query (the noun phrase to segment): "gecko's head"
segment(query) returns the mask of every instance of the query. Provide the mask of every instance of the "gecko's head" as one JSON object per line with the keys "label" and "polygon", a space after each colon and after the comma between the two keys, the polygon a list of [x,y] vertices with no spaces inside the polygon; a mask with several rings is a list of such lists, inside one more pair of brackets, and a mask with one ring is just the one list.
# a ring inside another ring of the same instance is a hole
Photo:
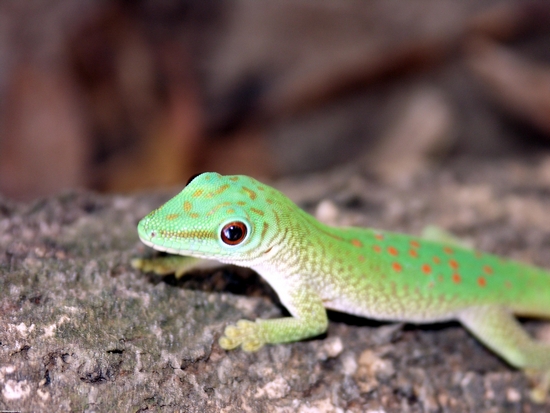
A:
{"label": "gecko's head", "polygon": [[277,231],[275,223],[284,213],[274,210],[282,207],[286,210],[295,206],[277,191],[247,176],[223,176],[216,173],[204,173],[193,177],[179,194],[141,220],[138,225],[139,237],[145,244],[158,250],[176,254],[212,259],[246,266],[264,254],[268,253],[271,248],[270,242]]}

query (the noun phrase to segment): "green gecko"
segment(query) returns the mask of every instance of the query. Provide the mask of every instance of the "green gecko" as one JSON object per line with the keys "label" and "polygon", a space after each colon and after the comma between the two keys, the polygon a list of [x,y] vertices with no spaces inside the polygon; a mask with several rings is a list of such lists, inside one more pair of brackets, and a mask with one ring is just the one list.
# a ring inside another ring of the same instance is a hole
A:
{"label": "green gecko", "polygon": [[[273,319],[241,320],[226,329],[219,341],[221,348],[231,349],[241,346],[246,351],[256,351],[264,345],[297,341],[325,333],[329,324],[325,308],[379,320],[425,323],[457,320],[482,342],[511,365],[542,377],[542,383],[535,397],[542,400],[550,379],[550,345],[533,340],[522,328],[514,316],[550,317],[550,273],[541,269],[468,249],[446,239],[442,242],[372,229],[350,227],[342,228],[327,226],[302,210],[280,192],[247,176],[223,176],[216,173],[203,173],[192,178],[179,194],[141,220],[138,226],[139,237],[147,246],[173,254],[209,259],[254,269],[271,285],[292,316]],[[149,270],[145,260],[137,260],[134,265]],[[176,261],[168,263],[168,268],[181,272]]]}

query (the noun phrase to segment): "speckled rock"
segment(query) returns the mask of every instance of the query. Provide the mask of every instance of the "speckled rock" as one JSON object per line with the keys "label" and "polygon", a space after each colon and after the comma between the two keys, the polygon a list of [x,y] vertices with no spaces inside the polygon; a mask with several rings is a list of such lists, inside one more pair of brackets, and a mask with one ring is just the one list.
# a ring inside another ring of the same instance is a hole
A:
{"label": "speckled rock", "polygon": [[[229,267],[195,272],[179,280],[140,273],[129,266],[131,257],[153,253],[139,243],[135,229],[136,221],[168,197],[164,195],[106,197],[77,191],[25,205],[0,200],[0,410],[42,411],[283,412],[548,412],[550,404],[539,406],[528,401],[528,381],[522,374],[506,365],[455,323],[423,327],[380,323],[331,312],[327,336],[288,345],[268,346],[253,354],[222,351],[216,342],[225,325],[241,318],[274,317],[284,312],[270,288],[251,271]],[[550,159],[538,159],[519,161],[459,161],[443,170],[431,171],[399,187],[386,187],[354,167],[277,183],[281,188],[312,213],[322,200],[321,217],[339,225],[363,225],[418,234],[426,224],[440,225],[483,249],[550,268]],[[533,333],[544,333],[544,324],[531,322],[528,326]]]}

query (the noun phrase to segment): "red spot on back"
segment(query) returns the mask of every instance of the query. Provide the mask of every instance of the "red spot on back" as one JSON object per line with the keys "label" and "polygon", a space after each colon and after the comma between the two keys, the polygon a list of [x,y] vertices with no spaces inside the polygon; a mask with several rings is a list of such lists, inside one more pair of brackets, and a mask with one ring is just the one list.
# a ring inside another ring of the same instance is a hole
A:
{"label": "red spot on back", "polygon": [[418,252],[416,250],[412,249],[409,250],[409,255],[414,258],[417,258],[418,256]]}
{"label": "red spot on back", "polygon": [[443,250],[446,254],[452,254],[454,253],[453,249],[447,246],[448,247],[444,247]]}
{"label": "red spot on back", "polygon": [[487,283],[486,284],[486,279],[484,277],[480,276],[479,278],[478,276],[477,282],[480,287],[485,287]]}
{"label": "red spot on back", "polygon": [[398,254],[398,252],[396,248],[392,246],[389,246],[387,250],[390,255],[397,256]]}
{"label": "red spot on back", "polygon": [[376,253],[380,253],[381,251],[381,247],[377,245],[375,245],[374,244],[373,249]]}
{"label": "red spot on back", "polygon": [[493,274],[493,268],[491,266],[487,265],[486,264],[483,268],[483,270],[486,274],[490,275]]}
{"label": "red spot on back", "polygon": [[430,265],[426,264],[423,264],[422,267],[422,271],[426,274],[430,274],[432,270]]}
{"label": "red spot on back", "polygon": [[401,272],[402,270],[402,266],[398,262],[394,262],[392,265],[392,268],[397,272]]}
{"label": "red spot on back", "polygon": [[457,261],[452,259],[453,260],[449,260],[449,264],[451,268],[455,270],[458,269],[459,265]]}
{"label": "red spot on back", "polygon": [[362,247],[363,245],[360,240],[356,239],[352,239],[351,241],[352,245],[354,245],[356,247]]}
{"label": "red spot on back", "polygon": [[419,248],[420,246],[419,242],[415,240],[411,240],[410,242],[410,246],[413,248]]}
{"label": "red spot on back", "polygon": [[459,284],[461,281],[461,277],[458,273],[454,273],[452,276],[452,280],[455,284]]}
{"label": "red spot on back", "polygon": [[384,236],[383,234],[377,233],[376,235],[375,233],[375,238],[378,240],[384,240]]}
{"label": "red spot on back", "polygon": [[436,264],[440,264],[441,260],[439,257],[435,256],[433,258],[433,262]]}

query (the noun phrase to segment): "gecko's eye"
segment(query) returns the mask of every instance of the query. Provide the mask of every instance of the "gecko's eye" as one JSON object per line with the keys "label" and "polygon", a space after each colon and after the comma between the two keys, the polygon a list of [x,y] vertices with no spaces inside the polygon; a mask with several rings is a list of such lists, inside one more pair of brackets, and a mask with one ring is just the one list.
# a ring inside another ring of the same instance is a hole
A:
{"label": "gecko's eye", "polygon": [[221,230],[221,238],[224,243],[228,245],[237,245],[241,243],[246,237],[247,233],[247,228],[244,223],[239,221],[227,223]]}

